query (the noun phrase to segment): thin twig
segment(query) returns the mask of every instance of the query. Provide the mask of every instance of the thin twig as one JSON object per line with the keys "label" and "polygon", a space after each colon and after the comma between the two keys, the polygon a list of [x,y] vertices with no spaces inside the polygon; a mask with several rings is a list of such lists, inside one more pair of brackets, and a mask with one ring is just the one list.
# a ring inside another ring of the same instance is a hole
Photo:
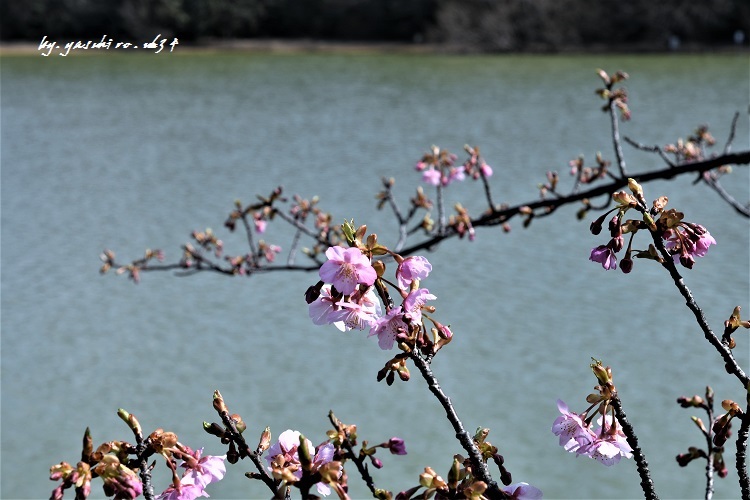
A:
{"label": "thin twig", "polygon": [[621,178],[627,178],[627,169],[622,149],[619,131],[619,123],[617,117],[617,108],[615,103],[615,99],[610,99],[609,104],[609,110],[611,126],[611,131],[614,149]]}
{"label": "thin twig", "polygon": [[648,146],[637,142],[633,140],[628,137],[624,137],[624,140],[629,144],[635,148],[644,151],[653,153],[657,153],[665,162],[668,165],[672,168],[676,166],[671,160],[668,155],[664,152],[662,148],[657,145],[652,146]]}
{"label": "thin twig", "polygon": [[724,148],[723,153],[724,155],[729,154],[731,150],[731,146],[735,136],[736,128],[740,114],[739,112],[735,112],[732,121],[730,128],[730,133]]}
{"label": "thin twig", "polygon": [[742,205],[723,188],[718,179],[704,175],[701,177],[705,184],[712,188],[723,199],[740,214],[746,217],[750,217],[750,204],[746,205]]}

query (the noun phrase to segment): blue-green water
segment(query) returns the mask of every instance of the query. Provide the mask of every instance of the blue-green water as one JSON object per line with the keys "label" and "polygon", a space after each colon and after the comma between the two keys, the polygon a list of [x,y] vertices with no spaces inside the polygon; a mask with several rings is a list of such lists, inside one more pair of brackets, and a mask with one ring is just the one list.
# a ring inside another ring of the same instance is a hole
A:
{"label": "blue-green water", "polygon": [[[492,181],[496,201],[513,204],[534,200],[547,170],[558,170],[567,186],[567,162],[581,153],[592,160],[597,150],[613,160],[606,116],[599,111],[597,67],[627,70],[633,120],[623,125],[623,133],[643,143],[663,145],[690,134],[697,125],[707,122],[723,148],[734,112],[742,111],[733,148],[748,149],[748,61],[745,55],[665,56],[492,56],[181,54],[134,57],[104,54],[87,58],[2,57],[2,498],[44,498],[55,485],[46,479],[52,463],[78,461],[82,432],[89,425],[96,441],[133,438],[115,413],[122,406],[138,416],[146,432],[161,427],[174,431],[186,445],[222,454],[219,442],[202,432],[201,422],[216,420],[210,397],[219,388],[232,410],[243,415],[252,437],[269,424],[275,436],[288,428],[298,429],[316,443],[324,439],[329,408],[373,444],[397,434],[407,440],[407,457],[384,456],[385,469],[373,472],[378,486],[398,491],[414,485],[426,465],[446,475],[454,453],[461,452],[441,409],[419,378],[389,387],[374,378],[388,357],[371,338],[310,324],[301,294],[317,277],[312,274],[269,274],[246,279],[207,275],[179,278],[163,273],[146,275],[137,287],[122,277],[98,276],[98,252],[111,247],[122,260],[140,257],[145,248],[162,248],[173,261],[192,230],[212,227],[226,241],[228,253],[242,252],[243,238],[226,233],[221,225],[237,197],[247,202],[282,183],[287,194],[318,195],[337,221],[353,217],[392,245],[398,229],[374,206],[381,176],[394,176],[404,204],[420,180],[412,165],[434,143],[459,153],[464,143],[477,144],[495,171]],[[617,387],[649,461],[658,492],[666,499],[703,496],[703,465],[678,468],[673,456],[703,442],[687,411],[673,403],[678,396],[699,393],[710,383],[719,399],[743,400],[743,390],[724,375],[721,360],[705,341],[664,271],[641,261],[629,277],[587,262],[590,248],[601,243],[568,207],[524,230],[516,220],[511,234],[480,228],[476,241],[450,241],[429,256],[435,270],[424,284],[437,296],[438,318],[452,325],[457,337],[435,360],[433,368],[469,430],[487,426],[515,479],[539,486],[548,498],[632,498],[641,494],[632,460],[611,468],[564,453],[550,431],[559,397],[579,412],[596,382],[588,367],[592,355],[613,367]],[[647,197],[665,196],[691,220],[706,225],[719,243],[685,277],[716,331],[736,304],[750,312],[748,277],[748,224],[705,188],[686,179],[647,185]],[[269,492],[243,476],[251,464],[239,464],[209,492],[213,498],[265,498]],[[464,183],[447,195],[477,212],[483,207],[480,186]],[[737,167],[726,185],[741,202],[748,200],[748,167]],[[631,172],[660,167],[659,158],[625,148]],[[740,496],[732,466],[728,479],[716,481],[717,498]],[[736,356],[748,370],[748,338],[740,331]],[[288,231],[271,228],[264,238],[288,248]],[[367,495],[350,470],[353,496]],[[167,486],[167,475],[157,475],[157,490]]]}

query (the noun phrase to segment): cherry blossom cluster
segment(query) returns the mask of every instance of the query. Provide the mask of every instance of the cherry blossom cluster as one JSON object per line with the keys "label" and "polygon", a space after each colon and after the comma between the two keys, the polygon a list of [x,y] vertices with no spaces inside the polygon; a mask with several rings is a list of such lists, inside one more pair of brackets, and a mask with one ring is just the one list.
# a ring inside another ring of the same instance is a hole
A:
{"label": "cherry blossom cluster", "polygon": [[[600,384],[595,387],[600,393],[591,393],[586,399],[591,405],[582,413],[572,412],[561,399],[556,402],[561,415],[553,423],[552,432],[559,437],[559,443],[566,451],[591,458],[607,466],[613,465],[619,462],[621,458],[632,458],[632,449],[615,416],[614,407],[610,404],[612,399],[616,394],[616,390],[612,380],[612,373],[609,367],[603,367],[600,361],[595,360],[591,367]],[[595,417],[598,428],[593,427]],[[611,414],[607,414],[607,410],[611,410]],[[590,411],[596,407],[595,411]]]}
{"label": "cherry blossom cluster", "polygon": [[[268,468],[275,479],[290,483],[295,483],[303,478],[303,469],[310,475],[329,473],[333,467],[337,479],[341,474],[341,463],[337,462],[331,465],[334,457],[334,445],[330,443],[324,443],[314,449],[311,441],[307,439],[298,431],[286,430],[279,437],[278,441],[269,448],[265,458],[268,463]],[[332,492],[327,482],[320,481],[314,485],[319,494],[326,496]]]}
{"label": "cherry blossom cluster", "polygon": [[[342,331],[357,330],[369,330],[369,336],[376,336],[381,350],[391,350],[397,342],[404,351],[409,349],[406,345],[418,345],[423,348],[427,346],[435,352],[453,337],[450,328],[429,317],[428,313],[434,312],[434,308],[426,303],[437,299],[428,289],[420,287],[420,281],[428,277],[432,267],[428,260],[421,256],[401,257],[378,243],[376,235],[372,234],[363,242],[367,227],[363,226],[356,230],[348,223],[343,226],[351,246],[347,248],[340,246],[331,246],[325,253],[328,260],[319,268],[320,281],[306,291],[306,300],[309,305],[309,315],[315,325],[332,324]],[[372,261],[373,256],[391,255],[397,263],[394,282],[384,279],[385,265],[384,260]],[[389,285],[401,296],[401,303],[396,306],[385,285]],[[425,318],[433,323],[431,340],[426,334]]]}
{"label": "cherry blossom cluster", "polygon": [[[692,268],[696,258],[705,256],[710,246],[717,243],[705,227],[698,224],[684,221],[684,214],[674,209],[665,210],[668,200],[666,195],[654,200],[651,209],[647,208],[641,187],[632,177],[628,182],[632,194],[622,191],[615,192],[612,197],[617,206],[602,215],[591,224],[590,229],[595,236],[600,233],[605,220],[611,213],[616,212],[609,221],[608,226],[611,238],[606,245],[600,245],[592,249],[589,260],[600,263],[605,270],[617,269],[617,254],[624,248],[624,234],[630,234],[629,242],[621,263],[621,270],[628,274],[633,268],[633,257],[663,261],[657,250],[652,243],[647,250],[637,251],[632,248],[633,237],[639,230],[646,229],[663,241],[665,252],[686,268]],[[633,209],[641,214],[641,220],[623,219],[629,209]]]}
{"label": "cherry blossom cluster", "polygon": [[474,179],[491,177],[494,172],[481,156],[478,147],[465,145],[464,148],[470,157],[462,164],[456,167],[457,155],[433,145],[430,151],[423,156],[415,165],[415,169],[422,174],[422,181],[433,186],[447,186],[452,183],[463,181],[467,175]]}
{"label": "cherry blossom cluster", "polygon": [[[152,455],[161,455],[172,472],[172,482],[157,498],[161,500],[191,500],[209,495],[204,491],[209,484],[221,480],[226,472],[224,462],[226,456],[202,456],[202,449],[194,451],[180,442],[174,433],[158,429],[153,432],[144,440],[139,422],[134,416],[121,408],[117,413],[129,426],[134,433],[139,444],[133,445],[124,441],[112,441],[103,443],[95,449],[89,429],[84,433],[82,457],[75,468],[64,461],[50,468],[50,480],[61,481],[49,498],[59,500],[63,498],[65,489],[74,488],[76,498],[86,498],[90,495],[92,478],[102,478],[104,495],[120,499],[134,499],[144,493],[143,473],[150,479],[150,468],[144,471],[147,458]],[[177,460],[185,470],[181,477],[177,473]]]}

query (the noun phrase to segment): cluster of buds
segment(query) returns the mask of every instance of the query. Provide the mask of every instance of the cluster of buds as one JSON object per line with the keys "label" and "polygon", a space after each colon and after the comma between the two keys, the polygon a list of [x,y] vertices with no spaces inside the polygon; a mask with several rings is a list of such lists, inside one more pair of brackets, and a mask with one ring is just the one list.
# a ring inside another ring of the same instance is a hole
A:
{"label": "cluster of buds", "polygon": [[664,147],[664,152],[673,154],[677,163],[691,162],[701,160],[705,158],[705,149],[715,144],[715,139],[709,131],[707,125],[702,125],[695,130],[694,133],[685,140],[680,138],[673,144],[669,144]]}
{"label": "cluster of buds", "polygon": [[609,102],[601,108],[605,112],[609,112],[612,106],[620,110],[621,116],[623,120],[629,120],[632,116],[627,104],[628,98],[627,91],[624,87],[614,88],[616,84],[628,79],[628,74],[619,70],[613,75],[608,75],[603,69],[598,69],[597,73],[605,84],[605,88],[595,90],[596,94]]}
{"label": "cluster of buds", "polygon": [[207,228],[204,232],[196,231],[192,231],[191,236],[200,247],[209,252],[213,251],[216,257],[220,257],[223,251],[223,241],[215,235],[211,228]]}
{"label": "cluster of buds", "polygon": [[64,490],[71,487],[75,488],[76,498],[87,498],[91,491],[91,479],[98,477],[102,478],[104,491],[107,496],[115,496],[125,499],[134,499],[142,493],[142,485],[137,473],[138,468],[135,461],[130,461],[129,456],[136,453],[136,448],[132,445],[123,441],[104,442],[94,450],[93,441],[88,427],[84,434],[81,460],[74,468],[64,461],[50,468],[50,480],[62,482],[52,491],[51,498],[58,500],[63,498]]}
{"label": "cluster of buds", "polygon": [[[140,281],[140,272],[151,260],[155,259],[161,262],[164,260],[164,253],[160,250],[147,249],[143,258],[134,261],[128,265],[124,266],[119,266],[116,271],[118,275],[127,273],[130,279],[137,283]],[[117,265],[115,262],[115,253],[106,248],[100,256],[100,260],[102,260],[103,264],[100,269],[100,273],[104,274]]]}
{"label": "cluster of buds", "polygon": [[237,220],[242,220],[246,227],[249,227],[248,216],[252,218],[253,224],[258,233],[263,233],[266,227],[267,221],[273,218],[275,214],[275,210],[273,204],[277,201],[284,202],[287,200],[281,196],[283,187],[279,186],[267,197],[257,196],[259,202],[244,207],[240,200],[235,200],[235,209],[229,215],[223,224],[231,231],[235,231]]}
{"label": "cluster of buds", "polygon": [[545,199],[548,192],[555,193],[557,185],[559,181],[559,174],[555,171],[548,171],[546,174],[547,182],[542,184],[538,184],[538,188],[540,192],[540,198]]}
{"label": "cluster of buds", "polygon": [[731,422],[734,417],[739,416],[743,418],[744,413],[739,404],[731,400],[722,400],[722,407],[727,413],[724,414],[715,419],[712,428],[714,434],[713,441],[714,446],[718,447],[722,447],[731,434]]}
{"label": "cluster of buds", "polygon": [[596,166],[592,167],[588,166],[584,166],[584,156],[581,155],[569,162],[570,170],[570,175],[576,176],[578,182],[584,184],[588,184],[596,180],[606,177],[611,162],[604,159],[601,153],[597,151],[596,156]]}
{"label": "cluster of buds", "polygon": [[[557,405],[562,415],[555,420],[552,427],[552,432],[560,438],[559,443],[566,451],[589,457],[607,466],[613,465],[619,462],[621,458],[632,458],[632,450],[616,418],[614,407],[611,402],[617,395],[617,391],[613,383],[611,367],[603,367],[601,361],[595,360],[590,366],[599,383],[595,388],[599,393],[588,394],[586,401],[591,405],[582,413],[571,412],[563,401],[558,400]],[[597,423],[601,426],[597,429],[593,429],[593,423],[598,414]],[[611,410],[610,416],[606,413]],[[596,411],[590,412],[596,407]]]}
{"label": "cluster of buds", "polygon": [[729,474],[723,457],[724,445],[731,434],[731,420],[736,416],[743,416],[743,411],[736,402],[729,400],[722,401],[722,406],[726,413],[716,418],[713,417],[714,391],[707,386],[704,397],[696,395],[689,398],[684,396],[677,399],[677,403],[684,408],[700,408],[704,410],[712,424],[709,429],[705,426],[702,419],[696,416],[691,416],[692,422],[696,425],[708,442],[708,448],[689,447],[687,452],[676,455],[676,460],[679,466],[684,467],[697,458],[706,459],[712,458],[711,463],[714,471],[719,477],[724,478]]}
{"label": "cluster of buds", "polygon": [[[152,455],[161,455],[172,472],[172,483],[157,499],[184,499],[205,496],[204,489],[210,483],[220,480],[224,474],[223,457],[201,456],[201,451],[193,451],[179,442],[175,434],[158,428],[144,440],[140,424],[135,416],[120,408],[118,415],[130,428],[139,443],[143,443],[143,450],[125,441],[106,441],[94,449],[92,438],[88,427],[84,435],[81,460],[74,468],[64,461],[50,468],[50,480],[62,481],[52,492],[51,499],[62,500],[65,489],[73,487],[77,498],[87,498],[91,491],[91,480],[97,478],[102,478],[104,495],[122,499],[134,499],[143,493],[143,485],[139,475],[144,473],[141,469],[141,464]],[[178,477],[176,459],[182,459],[182,467],[186,469],[182,477]],[[150,468],[145,473],[150,475]]]}
{"label": "cluster of buds", "polygon": [[446,150],[433,145],[430,152],[424,154],[420,161],[416,163],[415,168],[418,172],[422,172],[422,180],[427,184],[435,186],[446,186],[455,181],[463,181],[465,174],[464,166],[456,167],[455,163],[457,159],[456,155]]}
{"label": "cluster of buds", "polygon": [[469,240],[473,241],[475,237],[475,230],[472,224],[470,216],[466,208],[459,203],[456,203],[454,207],[456,211],[456,214],[450,217],[448,223],[449,226],[454,228],[459,237],[462,238],[467,235]]}
{"label": "cluster of buds", "polygon": [[[624,234],[630,234],[629,242],[620,269],[625,273],[629,273],[633,267],[633,257],[662,261],[656,248],[651,243],[647,250],[639,251],[632,249],[633,237],[640,229],[646,229],[664,240],[665,250],[674,260],[687,268],[692,268],[696,257],[704,257],[710,246],[717,242],[704,227],[698,224],[683,221],[684,214],[674,209],[665,210],[668,201],[667,197],[663,196],[653,201],[651,209],[647,209],[641,186],[632,177],[628,182],[632,194],[622,191],[612,194],[617,206],[602,215],[591,223],[590,231],[597,236],[602,230],[605,219],[612,213],[616,212],[609,222],[608,227],[611,237],[610,241],[605,245],[600,245],[592,249],[589,260],[600,263],[605,270],[617,268],[617,254],[624,246]],[[623,219],[629,209],[634,209],[641,213],[641,220]]]}
{"label": "cluster of buds", "polygon": [[467,145],[464,145],[464,150],[469,156],[463,165],[465,174],[476,180],[482,178],[486,179],[492,176],[493,172],[492,168],[487,164],[481,155],[478,146],[471,146]]}
{"label": "cluster of buds", "polygon": [[423,156],[421,160],[416,163],[415,169],[422,173],[422,181],[432,186],[448,186],[450,183],[464,181],[467,175],[475,180],[488,178],[492,176],[493,170],[481,157],[478,146],[465,145],[464,149],[469,156],[463,164],[456,166],[457,155],[433,145],[430,151]]}

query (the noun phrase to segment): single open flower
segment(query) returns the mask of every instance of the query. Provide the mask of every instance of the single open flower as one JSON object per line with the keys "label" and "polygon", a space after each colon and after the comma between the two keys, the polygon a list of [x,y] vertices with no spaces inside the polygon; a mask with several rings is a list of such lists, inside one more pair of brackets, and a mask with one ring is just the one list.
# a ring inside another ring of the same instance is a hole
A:
{"label": "single open flower", "polygon": [[613,250],[608,245],[600,245],[592,249],[590,259],[592,261],[601,263],[603,268],[606,270],[617,269],[617,259]]}
{"label": "single open flower", "polygon": [[332,283],[337,290],[345,295],[349,295],[354,292],[358,284],[372,285],[377,278],[377,274],[367,257],[363,255],[358,248],[346,248],[339,246],[329,247],[325,254],[328,259],[321,267],[319,271],[320,278],[327,283]]}

